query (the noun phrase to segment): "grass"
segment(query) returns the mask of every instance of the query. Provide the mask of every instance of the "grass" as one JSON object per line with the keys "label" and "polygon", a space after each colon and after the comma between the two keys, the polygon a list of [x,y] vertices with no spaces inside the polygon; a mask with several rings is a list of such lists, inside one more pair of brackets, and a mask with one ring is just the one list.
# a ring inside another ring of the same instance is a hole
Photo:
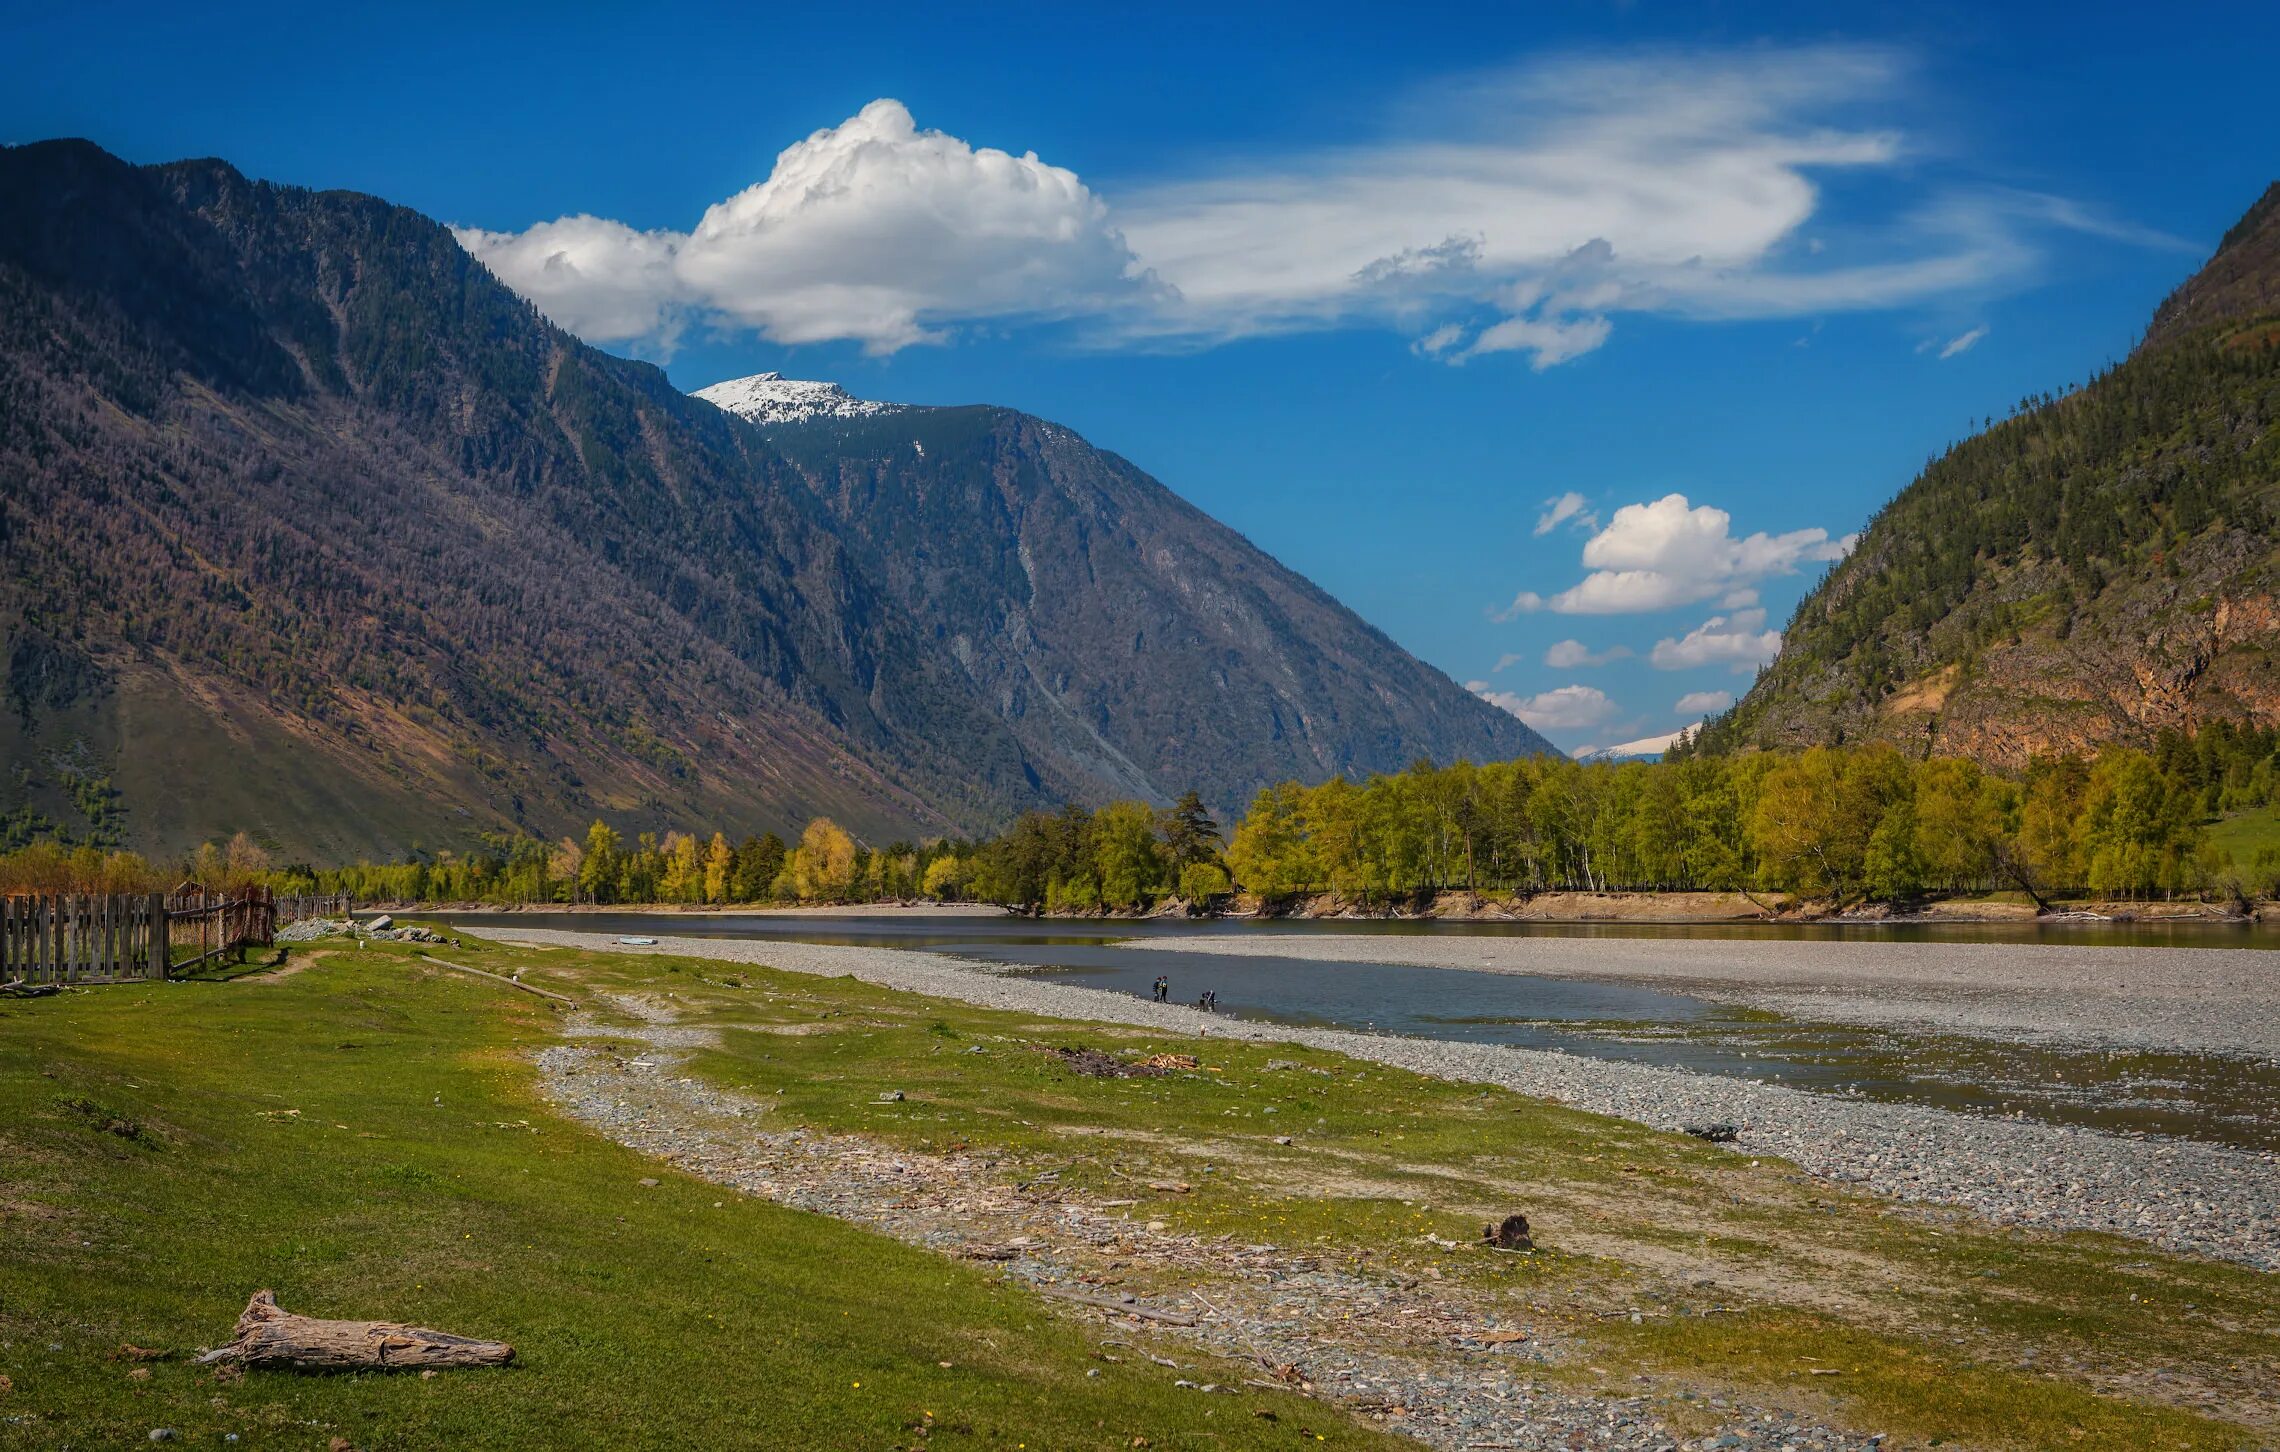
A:
{"label": "grass", "polygon": [[2220,851],[2229,854],[2237,868],[2245,870],[2253,865],[2259,852],[2268,849],[2280,850],[2280,808],[2267,807],[2218,818],[2208,828],[2210,841]]}
{"label": "grass", "polygon": [[[551,1034],[551,1007],[374,946],[281,981],[104,990],[0,1011],[0,1233],[29,1252],[0,1259],[0,1445],[115,1440],[160,1424],[308,1445],[317,1430],[365,1445],[912,1445],[926,1419],[990,1446],[1369,1446],[1372,1433],[1314,1403],[1198,1397],[1130,1365],[1096,1362],[1085,1335],[985,1273],[661,1171],[540,1110],[524,1054]],[[1557,1376],[1640,1377],[1674,1427],[1709,1426],[1703,1399],[1731,1394],[1927,1446],[2241,1448],[2280,1426],[2280,1313],[2269,1276],[2098,1236],[2015,1233],[1834,1191],[1788,1167],[1475,1085],[1450,1084],[1322,1052],[1040,1019],[738,964],[467,945],[450,958],[584,996],[604,987],[668,997],[686,1019],[727,1030],[691,1069],[770,1105],[769,1123],[863,1133],[919,1152],[966,1148],[1009,1180],[1039,1175],[1187,1231],[1302,1248],[1323,1261],[1423,1280],[1583,1349]],[[218,1339],[254,1285],[312,1314],[387,1315],[517,1342],[522,1369],[425,1381],[257,1376],[225,1389],[169,1360],[142,1383],[102,1357],[122,1342],[177,1348]],[[1095,1079],[1070,1072],[1052,1048],[1199,1052],[1199,1069],[1158,1078]],[[1441,1250],[1514,1208],[1529,1214],[1544,1250],[1531,1258]]]}
{"label": "grass", "polygon": [[[1087,1332],[984,1273],[824,1219],[741,1198],[657,1167],[546,1113],[532,1098],[527,1049],[550,1036],[552,1009],[533,999],[376,950],[334,955],[283,981],[110,988],[0,1010],[0,1447],[121,1446],[169,1426],[189,1445],[323,1447],[336,1436],[357,1447],[1071,1447],[1386,1446],[1379,1435],[1295,1396],[1203,1397],[1097,1355]],[[515,1342],[515,1368],[421,1378],[254,1373],[226,1384],[186,1364],[182,1352],[219,1341],[256,1287],[305,1314],[398,1319]],[[113,1360],[123,1344],[170,1353],[154,1363]]]}

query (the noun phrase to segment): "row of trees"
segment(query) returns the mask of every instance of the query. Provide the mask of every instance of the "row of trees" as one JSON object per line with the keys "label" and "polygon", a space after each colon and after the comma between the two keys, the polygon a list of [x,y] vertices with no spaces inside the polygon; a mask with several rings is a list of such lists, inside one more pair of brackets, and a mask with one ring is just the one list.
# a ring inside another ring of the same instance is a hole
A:
{"label": "row of trees", "polygon": [[227,842],[206,842],[175,863],[155,864],[139,853],[43,838],[0,854],[0,894],[50,892],[134,893],[166,891],[186,881],[219,893],[277,880],[269,854],[243,831]]}
{"label": "row of trees", "polygon": [[263,880],[285,891],[345,891],[362,900],[714,904],[972,899],[1056,912],[1141,909],[1172,898],[1203,905],[1241,890],[1270,900],[1326,892],[1376,902],[1440,891],[1762,890],[1838,902],[1997,888],[2054,896],[2280,895],[2280,852],[2237,863],[2209,842],[2208,817],[2270,805],[2280,793],[2280,733],[2220,726],[2162,739],[2152,752],[2113,747],[2090,759],[2048,758],[2013,776],[1957,759],[1913,760],[1884,744],[1635,763],[1578,762],[1548,755],[1486,765],[1419,763],[1401,773],[1263,789],[1227,838],[1194,792],[1166,810],[1133,801],[1026,814],[994,840],[866,847],[829,819],[814,819],[790,845],[778,837],[643,833],[631,838],[598,821],[581,837],[496,839],[477,851],[328,869],[276,868],[248,837],[203,846],[178,868],[161,869],[132,854],[40,843],[0,856],[0,890],[149,890],[187,877],[216,888]]}
{"label": "row of trees", "polygon": [[2216,891],[2270,896],[2280,889],[2280,856],[2237,865],[2212,846],[2202,819],[2211,811],[2263,806],[2272,800],[2276,743],[2270,733],[2243,732],[2164,742],[2156,754],[2115,747],[2092,759],[2048,759],[2015,778],[1958,759],[1913,760],[1884,745],[1648,763],[1579,762],[1546,756],[1485,765],[1417,766],[1362,782],[1286,783],[1261,791],[1220,852],[1215,831],[1181,832],[1137,802],[1030,816],[978,850],[973,887],[985,899],[1052,910],[1136,907],[1176,894],[1195,903],[1236,889],[1271,899],[1326,892],[1376,902],[1439,891],[1766,890],[1819,900],[1906,899],[1937,891],[2021,890],[2034,895],[2165,896]]}
{"label": "row of trees", "polygon": [[964,891],[972,848],[956,841],[867,848],[827,817],[811,820],[796,844],[787,844],[773,832],[732,842],[723,832],[704,836],[672,830],[628,837],[603,822],[595,821],[582,837],[497,839],[478,851],[393,863],[368,863],[294,874],[295,883],[320,892],[345,891],[366,901],[728,905],[770,902],[828,902],[956,898]]}

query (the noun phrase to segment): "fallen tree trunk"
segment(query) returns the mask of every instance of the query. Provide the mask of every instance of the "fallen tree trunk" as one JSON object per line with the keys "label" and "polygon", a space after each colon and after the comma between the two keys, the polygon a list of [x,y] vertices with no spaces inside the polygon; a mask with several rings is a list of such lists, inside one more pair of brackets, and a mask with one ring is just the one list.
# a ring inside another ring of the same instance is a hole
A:
{"label": "fallen tree trunk", "polygon": [[285,1312],[277,1304],[272,1291],[255,1291],[237,1322],[232,1342],[196,1357],[197,1364],[232,1363],[246,1367],[281,1367],[316,1370],[414,1369],[501,1366],[511,1361],[515,1351],[507,1343],[473,1339],[399,1323],[316,1319]]}

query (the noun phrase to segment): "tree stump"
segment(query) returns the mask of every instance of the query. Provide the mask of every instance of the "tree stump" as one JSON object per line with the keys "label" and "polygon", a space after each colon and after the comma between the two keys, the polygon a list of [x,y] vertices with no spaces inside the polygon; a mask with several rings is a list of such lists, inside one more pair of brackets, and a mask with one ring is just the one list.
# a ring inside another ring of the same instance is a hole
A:
{"label": "tree stump", "polygon": [[233,1341],[196,1357],[196,1364],[233,1363],[247,1368],[282,1367],[313,1370],[382,1370],[502,1366],[513,1360],[514,1348],[503,1342],[473,1339],[399,1323],[316,1319],[282,1311],[270,1290],[255,1291],[236,1324]]}

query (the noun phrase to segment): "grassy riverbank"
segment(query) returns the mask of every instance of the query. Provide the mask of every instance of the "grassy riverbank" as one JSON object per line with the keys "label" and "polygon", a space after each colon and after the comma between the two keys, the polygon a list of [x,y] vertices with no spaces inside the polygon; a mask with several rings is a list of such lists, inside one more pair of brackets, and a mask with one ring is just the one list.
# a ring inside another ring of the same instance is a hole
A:
{"label": "grassy riverbank", "polygon": [[[935,1447],[1207,1447],[1246,1445],[1250,1407],[1282,1408],[1280,1446],[1302,1422],[1342,1447],[1380,1446],[1379,1437],[1292,1396],[1262,1392],[1239,1406],[1200,1399],[1128,1364],[1100,1361],[1087,1334],[980,1271],[669,1173],[547,1113],[532,1097],[527,1050],[551,1037],[556,1011],[540,1000],[374,949],[295,956],[283,980],[103,989],[0,1009],[0,1405],[0,1447],[140,1445],[153,1427],[177,1428],[186,1445],[323,1448],[336,1436],[357,1447],[755,1446],[877,1448],[928,1440]],[[223,1340],[249,1292],[261,1286],[304,1314],[400,1319],[514,1342],[515,1368],[420,1378],[256,1373],[231,1384],[184,1364],[187,1350]],[[154,1363],[114,1359],[124,1344],[168,1353]]]}
{"label": "grassy riverbank", "polygon": [[[661,1445],[889,1446],[961,1426],[976,1446],[1207,1446],[1376,1445],[1344,1416],[1274,1392],[1202,1398],[1146,1363],[1100,1361],[1086,1331],[989,1273],[664,1171],[551,1114],[534,1098],[528,1052],[555,1037],[559,1011],[543,1001],[429,967],[392,946],[296,955],[287,979],[94,992],[0,1009],[0,1209],[13,1250],[0,1264],[0,1445],[109,1444],[173,1425],[195,1442],[237,1430],[249,1445],[565,1445],[594,1438]],[[1275,1243],[1492,1309],[1559,1351],[1543,1374],[1581,1389],[1647,1390],[1673,1427],[1710,1426],[1709,1398],[1748,1398],[1923,1445],[2234,1448],[2270,1440],[2280,1423],[2280,1318],[2267,1276],[2102,1238],[1992,1231],[1956,1216],[1900,1210],[1679,1136],[1314,1051],[1037,1019],[827,979],[683,959],[468,945],[446,956],[589,998],[599,990],[642,994],[721,1036],[690,1068],[767,1105],[766,1127],[841,1130],[1103,1202],[1174,1231]],[[177,1351],[222,1338],[248,1291],[266,1284],[297,1311],[395,1317],[516,1342],[518,1370],[418,1380],[257,1375],[223,1386],[172,1357],[147,1369],[105,1359],[123,1343]],[[1199,1052],[1198,1068],[1154,1078],[1090,1078],[1054,1050]],[[1533,1220],[1543,1252],[1529,1258],[1442,1247],[1515,1208]],[[1125,1290],[1175,1291],[1181,1271],[1133,1267]]]}

